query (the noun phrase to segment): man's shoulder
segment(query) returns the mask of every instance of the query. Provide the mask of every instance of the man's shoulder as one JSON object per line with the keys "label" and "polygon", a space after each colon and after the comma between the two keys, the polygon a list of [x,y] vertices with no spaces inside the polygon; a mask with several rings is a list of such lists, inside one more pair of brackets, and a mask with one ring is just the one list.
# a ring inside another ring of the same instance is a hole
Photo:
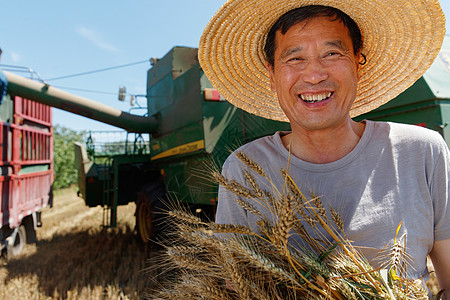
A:
{"label": "man's shoulder", "polygon": [[389,149],[398,155],[407,158],[413,157],[418,160],[429,158],[433,160],[442,154],[448,152],[448,147],[442,136],[438,132],[421,126],[404,124],[389,122],[376,122],[374,126],[375,129],[370,144],[371,148],[380,150],[385,149]]}
{"label": "man's shoulder", "polygon": [[407,143],[420,143],[429,144],[429,143],[436,144],[434,143],[441,144],[443,140],[442,136],[436,131],[425,127],[421,124],[414,125],[392,122],[374,122],[375,132],[378,133],[386,133],[390,140],[395,142],[402,143],[406,142]]}
{"label": "man's shoulder", "polygon": [[239,158],[236,155],[237,152],[241,152],[247,155],[251,159],[259,162],[266,161],[269,157],[280,156],[285,151],[284,147],[281,141],[281,136],[284,132],[277,132],[274,134],[269,136],[265,136],[254,140],[242,146],[237,149],[229,156],[225,162],[224,167],[227,165],[231,165],[239,162]]}
{"label": "man's shoulder", "polygon": [[235,150],[238,151],[244,152],[255,151],[261,151],[266,149],[275,147],[278,148],[280,142],[280,138],[282,134],[282,132],[277,132],[272,135],[270,135],[258,138],[245,144],[237,149]]}

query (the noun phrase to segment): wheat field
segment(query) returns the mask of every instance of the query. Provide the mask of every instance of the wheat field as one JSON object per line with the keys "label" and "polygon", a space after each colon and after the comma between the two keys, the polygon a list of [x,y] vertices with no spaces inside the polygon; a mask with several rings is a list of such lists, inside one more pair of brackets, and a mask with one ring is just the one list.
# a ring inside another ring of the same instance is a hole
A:
{"label": "wheat field", "polygon": [[[158,260],[155,250],[147,248],[138,243],[136,238],[134,213],[135,207],[134,203],[118,208],[118,226],[114,229],[102,230],[102,208],[89,208],[84,205],[84,201],[76,196],[76,187],[55,191],[54,207],[44,209],[42,217],[43,225],[37,232],[39,241],[37,245],[27,245],[22,255],[15,258],[0,258],[0,299],[136,299],[151,298],[150,292],[159,286],[156,274],[164,270],[164,265],[154,265]],[[435,279],[430,279],[429,284],[433,291],[437,290]]]}
{"label": "wheat field", "polygon": [[144,299],[147,290],[152,288],[153,276],[148,270],[148,259],[154,255],[154,251],[147,249],[138,243],[134,230],[135,224],[134,215],[135,207],[134,203],[118,208],[118,227],[114,229],[102,230],[102,211],[100,207],[89,208],[84,205],[83,199],[77,197],[75,188],[55,191],[54,207],[44,209],[42,217],[43,225],[37,232],[39,241],[37,245],[27,245],[23,254],[16,258],[0,258],[0,299]]}

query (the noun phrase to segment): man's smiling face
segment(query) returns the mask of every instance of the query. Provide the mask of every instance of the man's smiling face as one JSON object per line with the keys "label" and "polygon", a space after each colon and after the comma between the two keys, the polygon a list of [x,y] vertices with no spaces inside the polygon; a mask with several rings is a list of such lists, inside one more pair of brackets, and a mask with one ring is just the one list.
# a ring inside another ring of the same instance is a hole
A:
{"label": "man's smiling face", "polygon": [[268,66],[271,80],[271,87],[277,94],[281,107],[289,119],[293,128],[300,128],[304,130],[317,130],[338,127],[350,119],[349,112],[355,98],[358,79],[358,67],[359,55],[354,55],[352,42],[347,28],[342,22],[326,17],[319,16],[301,22],[291,27],[284,35],[277,31],[275,39],[274,66]]}

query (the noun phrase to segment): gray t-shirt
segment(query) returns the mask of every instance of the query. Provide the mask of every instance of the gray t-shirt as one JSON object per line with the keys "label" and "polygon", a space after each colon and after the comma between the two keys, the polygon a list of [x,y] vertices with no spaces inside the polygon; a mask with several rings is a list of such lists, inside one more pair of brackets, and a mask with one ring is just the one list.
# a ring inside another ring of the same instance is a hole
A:
{"label": "gray t-shirt", "polygon": [[[409,276],[417,278],[427,273],[426,258],[433,246],[434,240],[450,239],[449,182],[450,174],[449,151],[445,142],[437,132],[416,126],[393,123],[366,121],[366,129],[358,144],[348,155],[337,161],[325,164],[314,164],[303,161],[291,155],[283,145],[281,139],[282,132],[259,139],[243,146],[239,150],[261,165],[281,192],[283,182],[279,170],[289,168],[289,172],[303,192],[313,191],[326,205],[331,205],[342,217],[347,238],[359,246],[366,257],[371,261],[388,243],[392,246],[397,226],[402,222],[398,237],[406,233],[407,252],[410,256],[408,272]],[[235,200],[237,196],[220,186],[216,219],[217,223],[246,225],[257,231],[257,216],[244,210]],[[235,155],[231,155],[224,164],[222,173],[226,178],[235,180],[245,185],[243,171],[245,167]],[[263,212],[268,214],[267,210],[253,202]],[[374,260],[371,264],[378,267],[381,262]],[[268,182],[260,182],[264,186]]]}

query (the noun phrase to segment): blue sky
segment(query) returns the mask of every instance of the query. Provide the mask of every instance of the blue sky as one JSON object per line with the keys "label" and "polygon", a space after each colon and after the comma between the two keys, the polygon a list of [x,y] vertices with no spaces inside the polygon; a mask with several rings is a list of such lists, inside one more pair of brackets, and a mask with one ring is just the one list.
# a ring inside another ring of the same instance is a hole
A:
{"label": "blue sky", "polygon": [[[127,1],[85,0],[72,1],[50,0],[4,0],[0,7],[2,14],[0,21],[0,46],[3,51],[1,64],[29,67],[39,73],[43,80],[147,60],[152,57],[162,57],[175,45],[197,47],[199,38],[209,19],[225,0],[131,0]],[[122,103],[117,100],[118,86],[126,86],[128,94],[145,95],[146,83],[146,73],[150,66],[147,62],[123,68],[60,80],[49,80],[48,83],[74,94],[80,95],[126,111],[130,109],[128,98]],[[60,124],[75,130],[116,130],[111,126],[56,109],[53,109],[54,124]],[[447,17],[447,28],[450,28],[450,0],[439,0]],[[145,98],[138,98],[139,103],[146,105]]]}

